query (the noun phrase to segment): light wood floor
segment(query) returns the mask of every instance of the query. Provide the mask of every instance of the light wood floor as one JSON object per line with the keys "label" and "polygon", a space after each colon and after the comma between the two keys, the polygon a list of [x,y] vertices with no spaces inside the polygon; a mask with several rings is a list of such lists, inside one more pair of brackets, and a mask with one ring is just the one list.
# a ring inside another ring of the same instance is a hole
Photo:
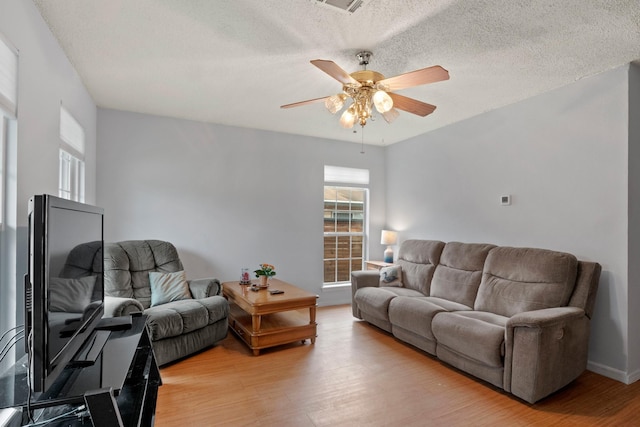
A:
{"label": "light wood floor", "polygon": [[256,357],[233,333],[215,347],[162,369],[161,373],[164,384],[160,387],[156,415],[156,426],[302,426],[555,426],[640,426],[640,381],[628,386],[588,371],[566,388],[532,406],[480,381],[476,380],[401,342],[378,329],[352,317],[350,305],[318,309],[318,337],[315,345],[298,343],[266,350]]}

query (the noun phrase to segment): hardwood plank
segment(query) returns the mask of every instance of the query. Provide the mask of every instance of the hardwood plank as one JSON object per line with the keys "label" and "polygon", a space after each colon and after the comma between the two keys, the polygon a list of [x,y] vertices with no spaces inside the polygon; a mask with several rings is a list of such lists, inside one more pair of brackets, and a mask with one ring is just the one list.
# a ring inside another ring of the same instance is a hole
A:
{"label": "hardwood plank", "polygon": [[295,343],[264,350],[257,358],[233,333],[213,348],[161,369],[163,384],[159,390],[155,425],[159,427],[188,425],[195,426],[384,426],[392,425],[413,426],[436,425],[459,426],[607,426],[638,425],[640,410],[640,381],[628,386],[588,371],[573,383],[551,396],[532,406],[496,388],[452,368],[374,327],[352,317],[350,306],[319,307],[317,317],[319,338],[314,345]]}

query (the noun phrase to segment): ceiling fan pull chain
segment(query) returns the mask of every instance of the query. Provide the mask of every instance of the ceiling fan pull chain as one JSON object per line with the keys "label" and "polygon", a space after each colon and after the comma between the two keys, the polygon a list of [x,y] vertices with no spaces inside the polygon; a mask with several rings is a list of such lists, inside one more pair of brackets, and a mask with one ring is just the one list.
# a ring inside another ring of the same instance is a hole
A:
{"label": "ceiling fan pull chain", "polygon": [[361,149],[360,153],[363,154],[365,154],[364,147],[364,125],[361,125]]}

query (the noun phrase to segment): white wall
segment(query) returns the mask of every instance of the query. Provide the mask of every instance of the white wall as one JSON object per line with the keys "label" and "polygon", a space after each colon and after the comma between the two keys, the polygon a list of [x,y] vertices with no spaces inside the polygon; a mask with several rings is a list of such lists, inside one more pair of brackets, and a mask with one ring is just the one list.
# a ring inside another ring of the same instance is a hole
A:
{"label": "white wall", "polygon": [[[408,238],[439,239],[445,241],[486,242],[502,245],[541,247],[573,253],[580,259],[599,262],[603,268],[592,326],[589,368],[623,381],[628,381],[628,339],[638,340],[628,335],[628,308],[639,301],[628,301],[627,257],[628,127],[628,65],[504,108],[484,114],[389,147],[387,155],[387,221],[391,227],[400,230],[401,241]],[[500,206],[500,195],[512,195],[512,206]]]}
{"label": "white wall", "polygon": [[[98,120],[98,204],[105,209],[105,239],[109,241],[136,239],[157,239],[170,241],[177,247],[189,279],[214,276],[222,280],[239,280],[241,267],[255,268],[262,262],[274,264],[279,277],[320,295],[319,304],[349,303],[350,289],[322,292],[323,270],[323,176],[325,164],[369,169],[371,174],[371,234],[378,237],[384,225],[384,148],[368,147],[365,154],[360,154],[360,146],[327,140],[103,109],[99,109]],[[373,238],[372,249],[382,253],[379,241]]]}
{"label": "white wall", "polygon": [[59,109],[61,101],[83,126],[86,133],[86,200],[90,203],[95,202],[96,128],[97,109],[79,77],[48,28],[32,1],[18,0],[0,0],[0,33],[19,51],[17,145],[15,151],[16,164],[12,165],[16,173],[8,177],[15,190],[9,215],[17,219],[11,230],[6,228],[1,233],[12,235],[10,246],[1,256],[15,266],[15,278],[3,277],[0,289],[0,332],[13,325],[23,323],[23,292],[22,277],[26,271],[27,249],[27,202],[32,195],[46,193],[57,195],[58,181]]}

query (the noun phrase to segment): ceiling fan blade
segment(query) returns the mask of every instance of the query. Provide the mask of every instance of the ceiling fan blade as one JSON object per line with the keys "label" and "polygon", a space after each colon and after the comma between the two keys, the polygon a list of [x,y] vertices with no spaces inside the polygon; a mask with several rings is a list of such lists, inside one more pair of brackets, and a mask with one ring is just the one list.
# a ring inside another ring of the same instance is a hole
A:
{"label": "ceiling fan blade", "polygon": [[283,105],[279,108],[291,108],[305,105],[318,102],[324,101],[330,96],[325,96],[325,97],[307,100],[289,104]]}
{"label": "ceiling fan blade", "polygon": [[387,90],[392,92],[406,88],[441,81],[449,79],[449,74],[447,70],[438,65],[421,69],[396,76],[384,79],[378,82],[379,85],[384,85],[387,89]]}
{"label": "ceiling fan blade", "polygon": [[309,61],[315,66],[343,84],[344,85],[354,85],[358,87],[362,85],[356,80],[348,73],[335,63],[333,61],[317,59]]}
{"label": "ceiling fan blade", "polygon": [[436,108],[436,106],[422,102],[417,100],[393,93],[388,93],[393,100],[393,107],[404,111],[424,117],[432,113]]}

